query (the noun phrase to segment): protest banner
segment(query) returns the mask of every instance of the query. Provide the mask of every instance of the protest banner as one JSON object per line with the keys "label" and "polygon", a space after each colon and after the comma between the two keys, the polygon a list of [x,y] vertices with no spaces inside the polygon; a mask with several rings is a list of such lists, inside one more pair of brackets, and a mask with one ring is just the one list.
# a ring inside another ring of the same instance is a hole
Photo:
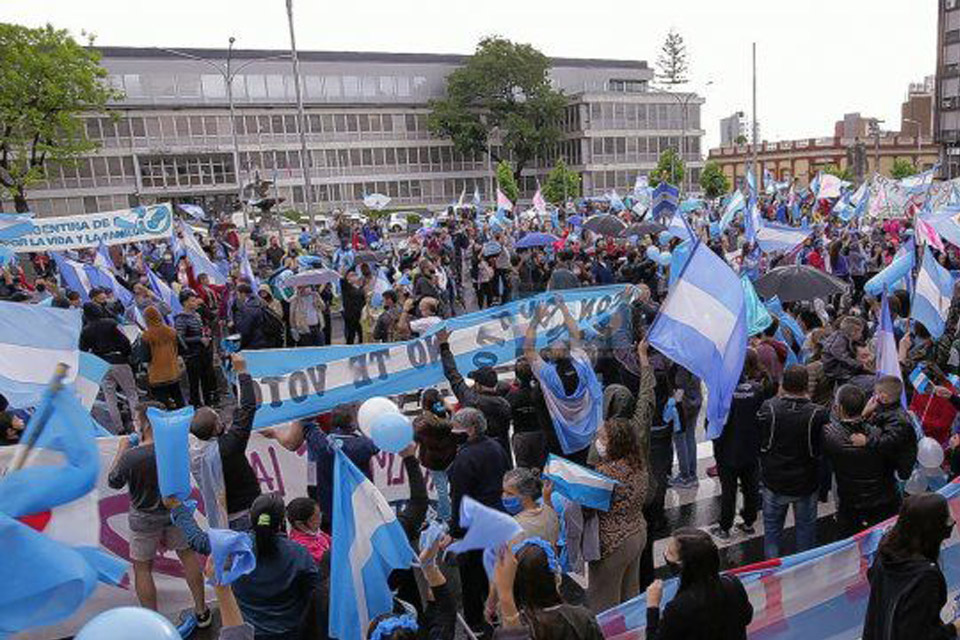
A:
{"label": "protest banner", "polygon": [[[253,433],[249,442],[247,456],[264,493],[276,492],[287,502],[293,498],[307,495],[307,456],[304,448],[297,452],[292,452],[260,434]],[[100,456],[100,470],[96,490],[91,494],[94,498],[89,508],[98,510],[100,521],[100,546],[102,550],[128,561],[130,533],[127,518],[129,499],[126,489],[114,490],[109,487],[107,479],[120,438],[109,437],[97,439]],[[102,611],[119,606],[137,606],[137,601],[132,582],[131,573],[121,587],[115,587],[100,583],[91,597],[77,613],[59,624],[34,630],[15,637],[33,640],[50,640],[74,635],[86,621]],[[157,587],[160,612],[175,619],[179,612],[192,607],[192,600],[186,586],[178,559],[173,551],[164,551],[154,564],[154,575]],[[374,482],[390,503],[396,503],[410,498],[405,470],[399,455],[380,453],[372,461]],[[0,474],[4,473],[17,447],[0,447]],[[206,527],[205,510],[198,490],[194,484],[191,497],[198,501],[197,521],[202,527]],[[436,496],[428,477],[428,491],[431,498]],[[77,532],[79,542],[83,534],[82,530]],[[211,590],[207,599],[214,600]]]}
{"label": "protest banner", "polygon": [[[254,427],[258,428],[324,413],[343,403],[358,402],[376,396],[395,395],[435,385],[444,380],[437,339],[434,330],[424,337],[397,343],[248,351],[244,353],[257,392],[258,408]],[[444,324],[450,332],[449,344],[462,375],[482,366],[496,366],[514,361],[522,352],[525,333],[535,304],[547,304],[547,321],[538,329],[537,346],[541,347],[566,334],[563,318],[553,300],[555,293],[546,294],[445,320]],[[628,299],[630,287],[623,285],[562,291],[562,298],[582,329],[603,325]]]}
{"label": "protest banner", "polygon": [[129,243],[168,237],[172,234],[173,217],[172,208],[169,202],[129,209],[72,216],[32,219],[33,227],[31,231],[14,239],[0,240],[0,244],[18,253],[26,252],[59,251],[96,247],[102,243],[106,245]]}

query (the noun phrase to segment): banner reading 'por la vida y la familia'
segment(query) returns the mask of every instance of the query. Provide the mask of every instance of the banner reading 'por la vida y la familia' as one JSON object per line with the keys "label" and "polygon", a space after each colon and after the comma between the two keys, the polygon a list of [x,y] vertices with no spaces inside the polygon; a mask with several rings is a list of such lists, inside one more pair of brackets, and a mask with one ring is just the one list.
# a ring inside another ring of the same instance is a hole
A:
{"label": "banner reading 'por la vida y la familia'", "polygon": [[173,212],[169,202],[129,209],[72,216],[33,219],[33,230],[18,238],[0,241],[0,245],[6,246],[17,252],[61,251],[95,247],[102,243],[108,245],[137,242],[171,236],[172,230]]}

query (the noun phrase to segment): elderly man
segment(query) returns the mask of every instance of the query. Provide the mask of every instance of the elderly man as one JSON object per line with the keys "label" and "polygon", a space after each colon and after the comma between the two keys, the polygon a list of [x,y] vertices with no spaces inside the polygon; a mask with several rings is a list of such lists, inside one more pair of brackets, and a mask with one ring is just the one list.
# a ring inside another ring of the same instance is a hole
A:
{"label": "elderly man", "polygon": [[[466,436],[447,472],[450,484],[452,504],[451,534],[457,536],[462,534],[459,521],[461,504],[465,495],[488,507],[502,511],[502,488],[503,476],[510,466],[507,454],[499,443],[486,435],[487,423],[483,413],[479,409],[467,407],[457,412],[452,418],[452,433]],[[463,592],[463,605],[465,618],[472,629],[481,630],[484,624],[483,611],[488,589],[487,577],[483,566],[482,551],[470,551],[459,556],[458,561]]]}

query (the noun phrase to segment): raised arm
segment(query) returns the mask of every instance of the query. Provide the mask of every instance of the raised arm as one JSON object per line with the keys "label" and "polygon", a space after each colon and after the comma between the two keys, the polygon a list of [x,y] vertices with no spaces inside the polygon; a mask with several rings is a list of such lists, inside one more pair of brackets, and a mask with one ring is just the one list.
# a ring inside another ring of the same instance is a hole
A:
{"label": "raised arm", "polygon": [[570,338],[570,349],[573,350],[581,347],[581,332],[578,324],[570,312],[565,302],[561,296],[555,295],[553,299],[563,315],[565,325],[568,331]]}

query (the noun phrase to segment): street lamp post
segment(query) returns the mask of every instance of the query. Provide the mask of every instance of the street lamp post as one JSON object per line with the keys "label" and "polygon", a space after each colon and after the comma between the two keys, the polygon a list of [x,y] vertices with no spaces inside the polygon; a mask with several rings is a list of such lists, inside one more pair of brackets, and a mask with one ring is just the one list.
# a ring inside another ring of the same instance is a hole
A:
{"label": "street lamp post", "polygon": [[871,128],[871,132],[874,136],[875,142],[875,172],[878,177],[880,174],[880,125],[885,121],[881,119],[873,118],[870,124]]}
{"label": "street lamp post", "polygon": [[[687,111],[689,103],[695,99],[698,95],[695,90],[683,94],[666,91],[657,91],[672,97],[676,100],[681,109],[681,133],[677,150],[681,162],[683,161],[686,149]],[[684,185],[688,177],[686,173],[679,187],[681,192],[685,192]],[[671,164],[671,176],[675,172],[676,166],[675,161]],[[704,85],[704,89],[712,85],[713,81],[709,81]]]}
{"label": "street lamp post", "polygon": [[249,227],[248,215],[246,207],[243,203],[243,185],[240,175],[240,156],[232,84],[237,75],[244,69],[254,63],[288,58],[287,54],[262,57],[249,60],[235,69],[232,68],[232,55],[235,38],[230,36],[225,65],[221,65],[210,59],[174,49],[164,48],[160,50],[170,54],[206,64],[212,68],[224,79],[230,116],[233,160],[237,186],[237,196],[242,208],[244,226]]}
{"label": "street lamp post", "polygon": [[306,201],[311,234],[316,234],[315,217],[313,207],[313,197],[310,171],[312,167],[312,160],[306,143],[306,117],[303,102],[299,61],[296,47],[293,11],[293,0],[286,0],[286,6],[290,35],[291,51],[290,55],[292,62],[295,85],[295,93],[297,104],[301,153],[301,166],[303,174],[304,194]]}
{"label": "street lamp post", "polygon": [[916,120],[908,118],[903,118],[903,122],[910,122],[916,126],[916,137],[917,157],[916,164],[917,170],[921,170],[921,157],[922,153],[921,146],[921,136],[922,132],[921,128],[922,126],[920,122]]}

